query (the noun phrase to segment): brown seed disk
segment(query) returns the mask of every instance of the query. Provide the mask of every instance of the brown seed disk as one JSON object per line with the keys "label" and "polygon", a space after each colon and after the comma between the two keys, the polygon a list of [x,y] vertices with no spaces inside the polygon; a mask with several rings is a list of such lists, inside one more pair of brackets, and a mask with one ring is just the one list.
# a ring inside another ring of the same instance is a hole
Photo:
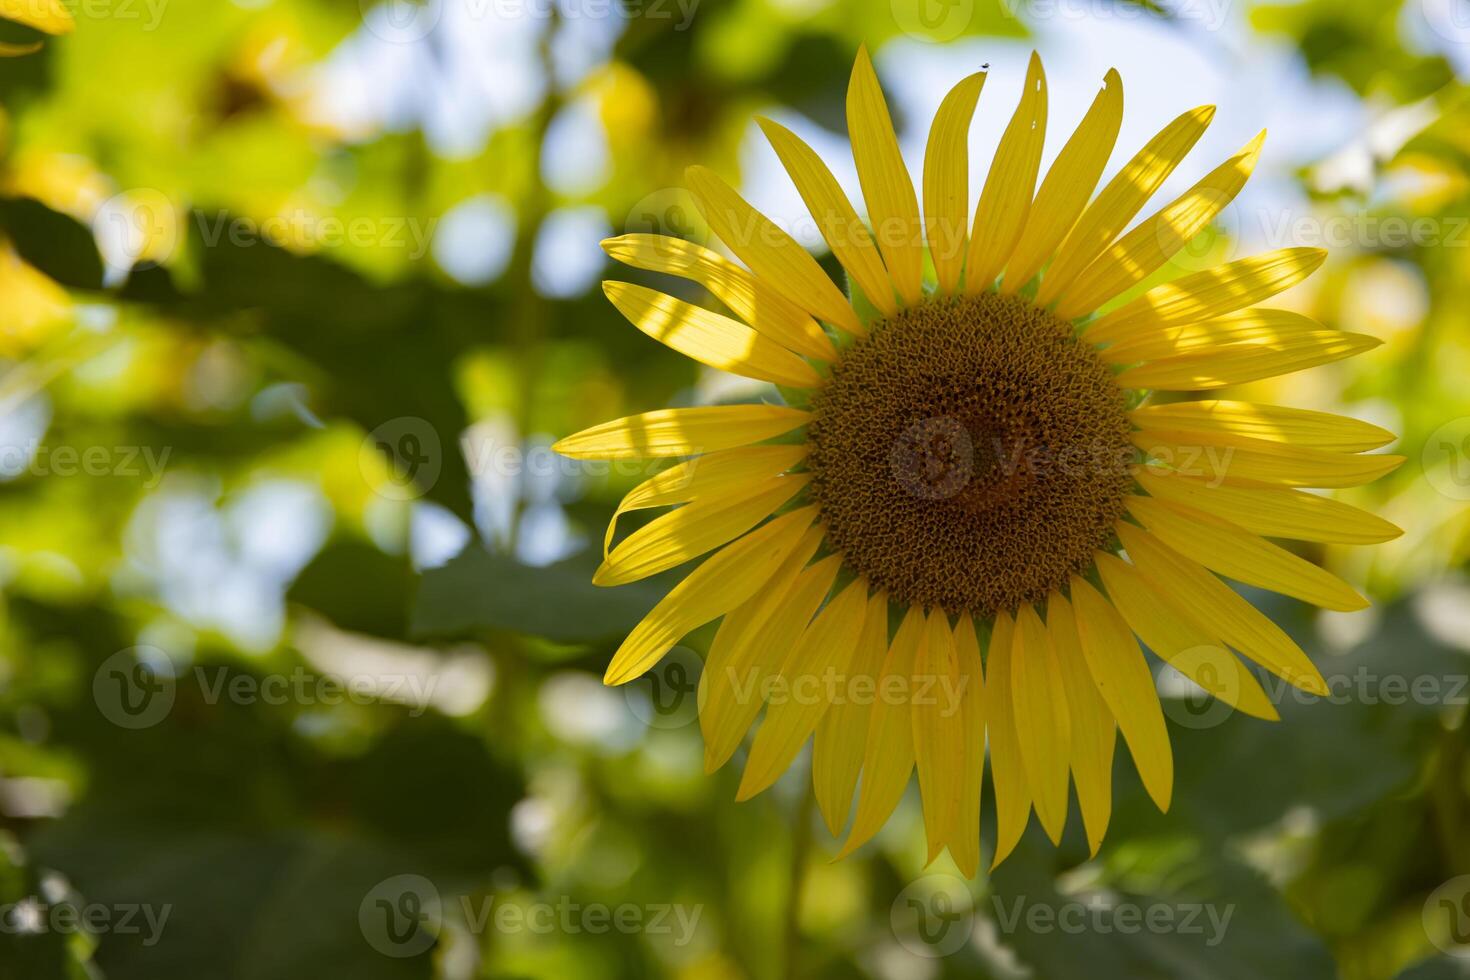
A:
{"label": "brown seed disk", "polygon": [[848,348],[827,385],[814,397],[808,463],[829,541],[849,566],[904,604],[989,615],[1040,600],[1091,564],[1093,553],[1108,544],[1132,483],[1126,467],[1133,457],[1124,392],[1090,346],[1077,341],[1071,326],[1021,298],[984,294],[932,301],[877,323],[869,337]]}

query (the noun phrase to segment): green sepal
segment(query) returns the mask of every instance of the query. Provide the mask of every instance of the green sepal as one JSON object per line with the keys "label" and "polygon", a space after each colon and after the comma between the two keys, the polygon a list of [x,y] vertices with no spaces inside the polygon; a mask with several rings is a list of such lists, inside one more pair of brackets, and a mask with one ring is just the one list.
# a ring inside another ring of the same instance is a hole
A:
{"label": "green sepal", "polygon": [[810,409],[811,395],[810,389],[790,387],[782,385],[775,385],[787,405],[794,408],[805,410]]}
{"label": "green sepal", "polygon": [[874,323],[882,318],[882,314],[871,302],[851,276],[846,275],[846,291],[850,302],[860,321],[864,327],[871,329]]}

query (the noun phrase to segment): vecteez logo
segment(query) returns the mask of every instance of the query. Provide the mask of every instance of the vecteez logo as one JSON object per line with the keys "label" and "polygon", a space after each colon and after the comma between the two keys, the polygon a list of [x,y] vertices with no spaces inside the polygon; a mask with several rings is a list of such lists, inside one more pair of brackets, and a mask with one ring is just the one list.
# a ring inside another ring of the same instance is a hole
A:
{"label": "vecteez logo", "polygon": [[105,659],[93,676],[93,700],[105,718],[122,728],[133,730],[145,729],[161,722],[173,708],[177,686],[167,654],[155,647],[143,645],[121,650]]}

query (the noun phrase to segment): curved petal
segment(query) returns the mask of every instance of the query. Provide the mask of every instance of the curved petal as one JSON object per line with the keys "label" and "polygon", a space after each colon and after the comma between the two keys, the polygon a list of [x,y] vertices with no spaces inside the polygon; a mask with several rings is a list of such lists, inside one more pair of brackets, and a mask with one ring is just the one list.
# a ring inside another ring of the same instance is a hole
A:
{"label": "curved petal", "polygon": [[[775,617],[793,592],[793,587],[823,540],[823,528],[818,524],[809,527],[765,587],[724,616],[706,655],[698,686],[697,697],[701,733],[706,745],[705,759],[708,772],[712,772],[726,761],[744,734],[744,729],[727,722],[732,705],[746,699],[764,677],[764,668],[757,664],[753,668],[748,655],[750,638],[762,625]],[[728,741],[731,749],[716,759],[711,749]]]}
{"label": "curved petal", "polygon": [[700,456],[657,473],[635,487],[622,500],[609,522],[604,541],[604,559],[610,551],[618,520],[623,514],[639,510],[684,503],[710,495],[721,495],[740,487],[755,486],[784,472],[801,461],[808,454],[806,445],[773,445],[736,448]]}
{"label": "curved petal", "polygon": [[1016,617],[1011,666],[1012,692],[1019,749],[1036,811],[1045,830],[1054,843],[1059,843],[1066,819],[1068,807],[1068,774],[1071,757],[1071,715],[1061,677],[1061,669],[1050,637],[1033,608],[1028,604],[1022,606]]}
{"label": "curved petal", "polygon": [[602,241],[601,245],[610,257],[624,264],[640,269],[679,276],[700,284],[755,330],[788,349],[818,360],[830,362],[836,359],[836,350],[822,329],[805,310],[762,282],[759,278],[713,250],[681,239],[651,234],[628,234]]}
{"label": "curved petal", "polygon": [[1181,114],[1140,150],[1104,188],[1083,214],[1062,244],[1044,277],[1037,295],[1037,305],[1049,306],[1128,224],[1194,146],[1209,124],[1215,112],[1214,106],[1201,106]]}
{"label": "curved petal", "polygon": [[858,175],[876,239],[895,288],[906,306],[916,305],[922,298],[923,235],[915,189],[903,160],[885,100],[865,46],[859,47],[847,91],[847,121]]}
{"label": "curved petal", "polygon": [[1087,113],[1052,165],[1033,202],[1024,232],[1007,266],[1001,292],[1014,293],[1027,284],[1053,255],[1084,209],[1113,150],[1121,124],[1123,109],[1123,94],[1121,78],[1115,69],[1110,69],[1099,92]]}
{"label": "curved petal", "polygon": [[1047,115],[1047,93],[1044,73],[1039,56],[1032,52],[1019,104],[999,143],[977,205],[966,259],[965,292],[973,295],[987,291],[1012,255],[1026,225],[1032,204],[1044,141]]}
{"label": "curved petal", "polygon": [[1265,134],[1264,129],[1253,141],[1175,200],[1122,237],[1086,268],[1060,298],[1055,309],[1056,316],[1068,320],[1090,313],[1154,273],[1204,229],[1236,196],[1246,183],[1258,159]]}
{"label": "curved petal", "polygon": [[993,794],[996,800],[997,828],[992,868],[998,866],[1015,848],[1026,828],[1031,808],[1031,797],[1017,733],[1013,694],[1012,670],[1016,628],[1008,615],[1003,612],[996,614],[989,640],[986,664],[985,715]]}
{"label": "curved petal", "polygon": [[1357,455],[1318,450],[1261,440],[1236,439],[1225,445],[1217,445],[1199,434],[1149,431],[1135,431],[1129,435],[1135,446],[1184,475],[1206,477],[1216,482],[1243,486],[1341,488],[1361,485],[1374,481],[1402,464],[1405,457],[1388,454]]}
{"label": "curved petal", "polygon": [[1130,512],[1165,543],[1210,569],[1238,581],[1294,597],[1321,607],[1341,611],[1353,611],[1367,607],[1369,603],[1350,586],[1331,573],[1229,522],[1200,511],[1154,498],[1130,497],[1126,503]]}
{"label": "curved petal", "polygon": [[1281,341],[1306,333],[1321,332],[1325,327],[1307,316],[1287,310],[1252,308],[1197,322],[1161,326],[1151,322],[1141,322],[1117,332],[1117,340],[1099,349],[1099,355],[1110,364],[1129,365],[1239,343],[1268,343]]}
{"label": "curved petal", "polygon": [[970,75],[954,86],[941,103],[931,127],[924,159],[923,205],[927,240],[936,275],[938,294],[952,294],[958,286],[965,259],[969,213],[968,204],[968,134],[974,111],[986,77],[984,71]]}
{"label": "curved petal", "polygon": [[780,683],[768,701],[765,715],[752,744],[736,799],[746,800],[772,785],[787,769],[826,712],[845,692],[831,685],[846,675],[862,631],[868,599],[868,586],[864,579],[854,580],[818,613],[779,669]]}
{"label": "curved petal", "polygon": [[1310,275],[1326,258],[1326,250],[1314,248],[1285,248],[1228,263],[1154,288],[1137,299],[1106,315],[1085,328],[1086,339],[1093,344],[1117,340],[1132,328],[1144,325],[1159,327],[1211,318],[1250,306],[1284,290]]}
{"label": "curved petal", "polygon": [[640,580],[677,566],[728,542],[749,530],[781,507],[809,482],[811,475],[803,473],[775,477],[761,483],[702,498],[663,515],[637,530],[615,548],[594,573],[593,584],[601,586],[616,586]]}
{"label": "curved petal", "polygon": [[754,444],[781,435],[807,423],[810,413],[784,406],[768,405],[733,405],[692,408],[661,409],[606,422],[561,439],[551,447],[560,455],[581,459],[621,459],[692,455]]}
{"label": "curved petal", "polygon": [[932,862],[944,847],[950,844],[959,810],[963,785],[964,725],[960,701],[960,673],[957,653],[946,615],[943,610],[935,609],[928,616],[915,667],[919,695],[928,692],[928,696],[916,698],[911,716],[916,764],[922,801],[928,850],[927,862]]}
{"label": "curved petal", "polygon": [[603,680],[608,685],[619,685],[637,678],[660,660],[677,641],[692,630],[736,608],[765,584],[799,543],[804,532],[816,516],[816,507],[806,507],[781,516],[729,545],[705,561],[660,601],[626,638],[613,657]]}
{"label": "curved petal", "polygon": [[1161,811],[1167,811],[1171,802],[1173,782],[1172,751],[1152,675],[1131,631],[1113,606],[1083,578],[1072,576],[1070,590],[1075,609],[1081,649],[1096,688],[1116,720],[1144,786]]}
{"label": "curved petal", "polygon": [[1116,735],[1113,717],[1090,676],[1081,647],[1076,618],[1071,606],[1058,591],[1048,597],[1047,630],[1055,650],[1071,719],[1070,762],[1091,854],[1096,856],[1110,820],[1112,797],[1111,777]]}
{"label": "curved petal", "polygon": [[1321,495],[1290,489],[1244,489],[1225,486],[1212,487],[1200,480],[1168,473],[1154,473],[1141,466],[1134,473],[1135,479],[1150,495],[1211,514],[1260,535],[1326,543],[1373,544],[1391,540],[1403,534],[1401,529],[1371,513]]}
{"label": "curved petal", "polygon": [[1157,590],[1166,590],[1177,597],[1191,619],[1223,640],[1242,654],[1301,689],[1324,696],[1329,693],[1325,682],[1315,664],[1282,630],[1226,584],[1203,567],[1180,554],[1144,530],[1127,523],[1119,523],[1118,533],[1135,566]]}
{"label": "curved petal", "polygon": [[[844,857],[868,841],[883,826],[901,798],[915,764],[911,696],[915,690],[914,675],[916,660],[925,630],[924,614],[911,606],[893,640],[879,678],[878,693],[873,702],[864,754],[863,773],[857,810],[852,829],[838,857]],[[894,697],[895,687],[903,693]]]}
{"label": "curved petal", "polygon": [[952,640],[956,656],[960,687],[959,773],[955,776],[958,785],[959,799],[948,849],[962,874],[973,879],[979,868],[979,840],[985,747],[985,683],[979,645],[972,619],[968,613],[962,613],[955,628]]}
{"label": "curved petal", "polygon": [[1135,567],[1112,555],[1098,554],[1096,565],[1115,606],[1129,626],[1153,652],[1208,693],[1234,708],[1252,716],[1276,721],[1280,716],[1251,671],[1224,646],[1220,638],[1197,624],[1165,593],[1157,591]]}
{"label": "curved petal", "polygon": [[817,387],[823,382],[819,374],[802,358],[738,321],[649,288],[617,281],[608,281],[603,283],[605,295],[622,314],[643,333],[694,360],[712,367],[755,379],[798,388]]}
{"label": "curved petal", "polygon": [[888,649],[888,597],[880,591],[869,598],[862,631],[855,650],[849,675],[849,696],[832,706],[820,720],[814,741],[812,766],[815,796],[829,832],[836,837],[847,822],[862,765],[871,708],[860,690],[874,690]]}
{"label": "curved petal", "polygon": [[788,234],[751,206],[726,183],[706,168],[695,166],[686,170],[686,179],[697,206],[716,235],[758,276],[785,298],[813,315],[857,336],[863,336],[866,332],[851,305],[813,257]]}
{"label": "curved petal", "polygon": [[892,282],[867,228],[855,211],[834,176],[814,151],[786,128],[768,119],[758,119],[759,124],[798,190],[807,208],[835,256],[868,300],[885,316],[890,316],[898,310]]}
{"label": "curved petal", "polygon": [[1189,391],[1212,389],[1287,374],[1351,357],[1379,346],[1383,342],[1373,336],[1326,330],[1296,334],[1273,342],[1230,344],[1210,349],[1203,349],[1126,369],[1117,376],[1118,384],[1128,388]]}
{"label": "curved petal", "polygon": [[1199,400],[1139,407],[1130,412],[1130,419],[1142,430],[1195,434],[1208,438],[1216,444],[1232,444],[1232,440],[1246,439],[1246,445],[1262,440],[1336,452],[1355,453],[1379,448],[1398,438],[1392,432],[1357,419],[1324,412],[1240,401],[1218,400]]}
{"label": "curved petal", "polygon": [[760,608],[727,643],[728,652],[722,654],[719,672],[704,685],[709,668],[701,676],[700,724],[705,741],[705,770],[712,773],[730,759],[763,705],[764,688],[779,665],[801,638],[831,587],[840,565],[840,557],[833,555],[796,571],[796,575],[784,575],[780,590],[773,584]]}

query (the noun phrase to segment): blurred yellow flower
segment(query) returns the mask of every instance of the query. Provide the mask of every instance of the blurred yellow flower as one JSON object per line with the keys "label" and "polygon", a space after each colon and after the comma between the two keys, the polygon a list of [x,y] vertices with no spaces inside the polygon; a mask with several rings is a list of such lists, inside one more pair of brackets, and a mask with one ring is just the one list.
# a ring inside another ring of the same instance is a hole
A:
{"label": "blurred yellow flower", "polygon": [[24,261],[7,242],[0,245],[0,356],[14,359],[32,351],[45,342],[56,330],[71,322],[71,301],[65,290],[47,276]]}
{"label": "blurred yellow flower", "polygon": [[[0,0],[0,18],[27,26],[50,35],[60,35],[70,33],[75,27],[75,20],[59,0]],[[0,57],[12,57],[33,53],[42,47],[40,40],[27,44],[0,43]]]}

